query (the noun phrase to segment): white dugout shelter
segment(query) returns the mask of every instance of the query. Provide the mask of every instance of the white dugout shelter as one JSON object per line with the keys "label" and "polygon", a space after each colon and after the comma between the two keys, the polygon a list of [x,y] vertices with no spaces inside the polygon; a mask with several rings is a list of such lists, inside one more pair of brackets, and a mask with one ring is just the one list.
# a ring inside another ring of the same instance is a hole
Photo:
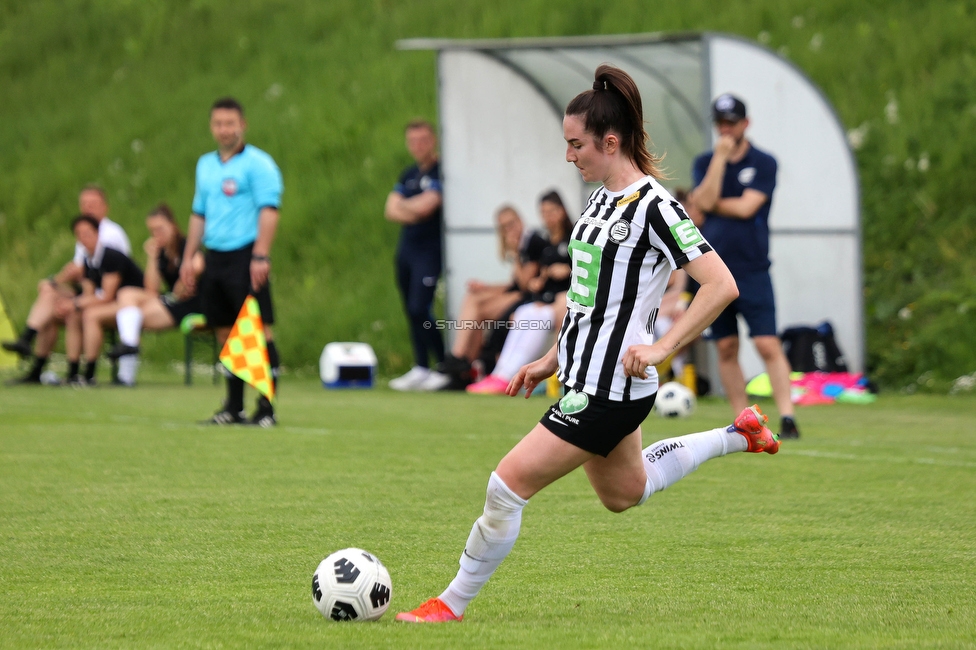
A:
{"label": "white dugout shelter", "polygon": [[[643,98],[645,117],[655,153],[664,155],[668,189],[690,188],[693,157],[710,148],[716,135],[710,123],[711,99],[728,91],[745,101],[751,122],[747,136],[756,146],[773,154],[780,163],[770,216],[772,275],[777,303],[777,327],[830,321],[852,372],[864,370],[864,352],[858,176],[844,130],[826,98],[798,68],[767,49],[738,37],[713,33],[694,33],[490,40],[400,40],[398,48],[436,50],[443,181],[448,317],[457,313],[468,279],[506,282],[510,272],[498,258],[493,215],[502,204],[514,205],[531,228],[539,225],[537,200],[548,189],[558,189],[572,218],[578,214],[592,187],[584,183],[573,165],[566,163],[562,126],[563,109],[576,94],[591,87],[594,69],[603,62],[623,68],[635,79]],[[747,379],[764,371],[759,357],[743,335],[741,359]],[[713,360],[708,374],[714,389],[721,390]]]}

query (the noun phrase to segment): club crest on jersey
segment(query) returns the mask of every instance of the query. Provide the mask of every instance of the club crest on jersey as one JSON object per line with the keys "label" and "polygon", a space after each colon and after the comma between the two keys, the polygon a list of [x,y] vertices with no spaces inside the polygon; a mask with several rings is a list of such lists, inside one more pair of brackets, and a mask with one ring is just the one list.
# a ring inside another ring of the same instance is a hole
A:
{"label": "club crest on jersey", "polygon": [[588,396],[584,393],[573,390],[566,394],[559,402],[559,410],[564,414],[568,415],[581,412],[587,408],[588,404]]}
{"label": "club crest on jersey", "polygon": [[432,179],[428,176],[423,176],[420,180],[419,184],[421,191],[426,191],[432,187],[433,183]]}
{"label": "club crest on jersey", "polygon": [[237,192],[238,187],[235,179],[231,178],[227,178],[223,180],[221,187],[222,191],[226,196],[230,197],[234,196]]}
{"label": "club crest on jersey", "polygon": [[640,198],[640,192],[639,190],[617,201],[616,208],[630,203]]}
{"label": "club crest on jersey", "polygon": [[627,240],[630,235],[631,230],[629,222],[620,220],[611,225],[608,232],[608,238],[612,241],[619,244]]}
{"label": "club crest on jersey", "polygon": [[738,182],[744,186],[751,185],[756,175],[756,169],[753,167],[748,167],[741,170],[740,171],[737,176]]}

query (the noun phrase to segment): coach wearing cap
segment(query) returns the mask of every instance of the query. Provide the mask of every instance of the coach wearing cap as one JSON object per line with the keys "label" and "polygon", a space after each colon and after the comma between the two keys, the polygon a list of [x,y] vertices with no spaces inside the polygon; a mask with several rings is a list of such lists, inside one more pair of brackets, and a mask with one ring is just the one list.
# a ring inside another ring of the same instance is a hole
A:
{"label": "coach wearing cap", "polygon": [[790,396],[789,365],[777,334],[774,297],[769,270],[769,211],[776,182],[777,162],[773,156],[756,148],[745,136],[749,123],[744,102],[730,94],[722,94],[712,104],[712,116],[719,135],[714,151],[697,156],[692,167],[695,186],[690,199],[706,215],[702,233],[731,271],[738,285],[740,295],[711,325],[711,337],[717,345],[721,381],[735,414],[748,406],[744,377],[738,361],[739,345],[737,315],[741,314],[748,325],[750,335],[766,366],[777,407],[782,418],[781,438],[799,437]]}

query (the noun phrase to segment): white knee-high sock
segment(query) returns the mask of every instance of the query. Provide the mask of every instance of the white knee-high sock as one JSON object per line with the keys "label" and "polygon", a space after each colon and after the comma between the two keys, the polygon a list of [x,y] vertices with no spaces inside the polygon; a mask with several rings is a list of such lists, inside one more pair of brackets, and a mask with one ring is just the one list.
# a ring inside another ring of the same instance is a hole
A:
{"label": "white knee-high sock", "polygon": [[134,306],[129,306],[119,310],[116,317],[119,336],[122,343],[133,346],[138,346],[140,341],[140,336],[143,319],[143,315],[140,309]]}
{"label": "white knee-high sock", "polygon": [[478,593],[513,547],[519,533],[522,510],[527,503],[510,489],[496,473],[492,472],[488,485],[486,502],[483,515],[475,522],[459,561],[460,567],[456,577],[439,597],[457,616],[461,616],[470,602]]}
{"label": "white knee-high sock", "polygon": [[509,332],[494,370],[492,374],[507,380],[511,380],[522,366],[539,358],[546,341],[553,328],[553,310],[551,305],[538,305],[531,303],[520,307],[513,314],[515,329]]}
{"label": "white knee-high sock", "polygon": [[650,488],[644,499],[652,493],[663,490],[694,471],[703,462],[732,452],[745,451],[749,445],[746,438],[732,427],[727,427],[668,439],[657,442],[643,450],[643,461]]}

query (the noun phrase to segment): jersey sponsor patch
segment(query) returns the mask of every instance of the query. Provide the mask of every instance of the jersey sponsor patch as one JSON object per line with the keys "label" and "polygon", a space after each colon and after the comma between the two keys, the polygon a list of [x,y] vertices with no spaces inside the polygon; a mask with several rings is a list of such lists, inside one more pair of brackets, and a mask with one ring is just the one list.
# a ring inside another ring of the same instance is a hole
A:
{"label": "jersey sponsor patch", "polygon": [[692,221],[688,219],[683,219],[670,227],[670,231],[680,249],[685,252],[704,241],[702,236]]}
{"label": "jersey sponsor patch", "polygon": [[573,390],[566,394],[559,402],[559,409],[563,414],[568,415],[579,413],[586,409],[589,403],[588,396],[584,393]]}
{"label": "jersey sponsor patch", "polygon": [[608,238],[612,241],[619,244],[625,241],[629,238],[631,231],[630,225],[628,222],[620,220],[612,224],[609,229]]}
{"label": "jersey sponsor patch", "polygon": [[640,198],[640,190],[639,190],[617,201],[616,208],[630,203]]}
{"label": "jersey sponsor patch", "polygon": [[579,240],[572,240],[569,246],[572,268],[571,284],[567,296],[568,300],[585,307],[594,307],[602,257],[602,248]]}

